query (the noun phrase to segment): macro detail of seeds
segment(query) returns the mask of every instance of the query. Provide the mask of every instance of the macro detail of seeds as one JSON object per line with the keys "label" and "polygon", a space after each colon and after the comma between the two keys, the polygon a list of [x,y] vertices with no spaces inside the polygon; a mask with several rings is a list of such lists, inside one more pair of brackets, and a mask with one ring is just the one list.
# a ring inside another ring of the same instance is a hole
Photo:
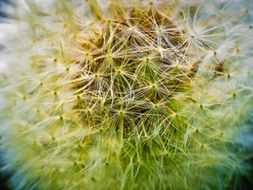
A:
{"label": "macro detail of seeds", "polygon": [[252,107],[253,103],[253,65],[252,22],[253,14],[251,2],[246,0],[156,0],[152,1],[144,0],[21,0],[2,4],[4,17],[1,21],[6,28],[0,34],[0,113],[0,135],[1,171],[9,176],[8,184],[11,189],[58,190],[100,190],[138,190],[166,190],[239,189],[238,180],[240,176],[248,176],[252,171],[252,166],[249,161],[252,157],[253,147]]}

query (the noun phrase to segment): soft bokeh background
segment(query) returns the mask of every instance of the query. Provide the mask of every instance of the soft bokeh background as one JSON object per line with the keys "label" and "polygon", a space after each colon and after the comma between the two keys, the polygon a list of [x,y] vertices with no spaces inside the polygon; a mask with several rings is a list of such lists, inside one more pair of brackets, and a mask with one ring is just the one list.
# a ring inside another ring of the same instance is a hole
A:
{"label": "soft bokeh background", "polygon": [[[7,15],[5,12],[5,8],[6,6],[9,2],[9,0],[0,0],[0,42],[1,42],[4,37],[4,33],[9,32],[11,27],[10,25],[6,23],[6,19]],[[1,172],[1,168],[0,170],[0,189],[3,190],[9,190],[7,183],[8,175]],[[0,56],[0,76],[2,71],[3,72],[6,68],[6,66],[4,62],[4,58]],[[2,102],[1,93],[0,96],[0,106],[4,106],[3,105],[4,102]],[[0,43],[0,51],[4,49],[4,44],[2,44]],[[0,154],[0,167],[2,167],[2,163],[1,156]],[[1,147],[1,143],[0,145]]]}

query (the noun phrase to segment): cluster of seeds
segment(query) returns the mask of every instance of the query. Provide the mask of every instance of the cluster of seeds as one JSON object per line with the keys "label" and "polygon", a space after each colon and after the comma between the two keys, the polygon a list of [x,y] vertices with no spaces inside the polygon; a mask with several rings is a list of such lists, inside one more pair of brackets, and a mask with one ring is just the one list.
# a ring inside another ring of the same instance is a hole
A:
{"label": "cluster of seeds", "polygon": [[[239,4],[236,0],[229,2],[216,0],[212,2],[190,1],[157,1],[151,2],[135,0],[112,0],[107,2],[91,0],[82,1],[76,0],[62,2],[54,1],[46,9],[41,5],[27,1],[28,11],[16,14],[18,22],[29,24],[21,29],[27,44],[19,43],[10,48],[15,58],[13,70],[1,79],[2,93],[5,98],[6,105],[0,120],[4,127],[2,134],[2,144],[6,170],[12,173],[11,185],[18,189],[141,189],[223,189],[228,188],[235,172],[244,170],[242,154],[234,148],[236,135],[243,127],[243,121],[252,102],[251,66],[250,61],[251,39],[240,35],[243,31],[252,34],[252,27],[245,23],[250,14],[243,6],[234,8],[232,3]],[[242,18],[232,16],[235,12],[246,15]],[[22,42],[22,36],[17,33],[18,39]]]}

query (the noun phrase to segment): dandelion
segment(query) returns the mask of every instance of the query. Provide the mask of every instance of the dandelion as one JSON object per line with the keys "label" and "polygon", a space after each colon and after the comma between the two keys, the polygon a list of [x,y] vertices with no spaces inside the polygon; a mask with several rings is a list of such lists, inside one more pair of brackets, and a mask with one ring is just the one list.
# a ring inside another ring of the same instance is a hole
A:
{"label": "dandelion", "polygon": [[252,102],[252,72],[251,37],[252,31],[248,20],[247,2],[243,3],[236,0],[230,1],[186,1],[90,0],[57,1],[53,0],[44,2],[26,0],[23,5],[16,3],[9,8],[10,21],[17,25],[17,32],[10,37],[7,46],[9,70],[5,72],[0,84],[5,106],[1,110],[1,140],[4,163],[4,170],[11,173],[10,185],[15,189],[225,189],[229,187],[234,175],[246,171],[247,167],[243,161],[245,155],[236,149],[236,135],[244,129]]}

